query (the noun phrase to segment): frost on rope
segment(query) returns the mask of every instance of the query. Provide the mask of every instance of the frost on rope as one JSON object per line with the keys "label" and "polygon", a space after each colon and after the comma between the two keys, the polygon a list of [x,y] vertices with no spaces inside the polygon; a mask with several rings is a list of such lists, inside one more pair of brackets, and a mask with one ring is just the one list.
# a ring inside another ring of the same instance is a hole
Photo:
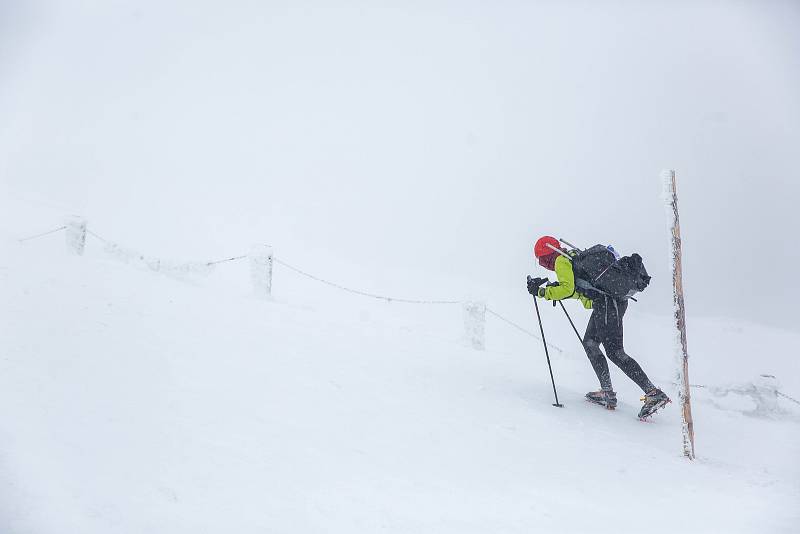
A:
{"label": "frost on rope", "polygon": [[[744,383],[710,387],[706,388],[714,398],[726,398],[725,405],[712,401],[716,407],[722,409],[740,411],[748,415],[763,417],[770,417],[786,413],[778,404],[778,391],[781,385],[774,375],[760,375],[756,381]],[[736,404],[737,400],[745,402],[740,406]]]}
{"label": "frost on rope", "polygon": [[164,274],[174,276],[197,275],[206,276],[213,272],[215,266],[207,263],[199,262],[176,262],[153,257],[149,257],[135,250],[127,248],[113,242],[107,241],[104,247],[104,251],[112,257],[120,261]]}

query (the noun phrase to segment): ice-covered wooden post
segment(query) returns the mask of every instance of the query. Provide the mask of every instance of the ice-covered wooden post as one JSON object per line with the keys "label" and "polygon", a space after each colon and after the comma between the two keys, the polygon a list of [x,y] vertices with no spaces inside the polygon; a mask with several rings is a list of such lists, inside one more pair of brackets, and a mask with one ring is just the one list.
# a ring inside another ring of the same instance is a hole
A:
{"label": "ice-covered wooden post", "polygon": [[254,245],[249,255],[251,278],[253,289],[256,295],[263,298],[271,298],[271,293],[273,266],[273,252],[271,247],[267,245]]}
{"label": "ice-covered wooden post", "polygon": [[77,255],[82,255],[84,251],[85,247],[87,227],[87,221],[83,217],[77,216],[71,216],[65,219],[65,227],[66,243],[68,250]]}
{"label": "ice-covered wooden post", "polygon": [[465,336],[466,342],[476,350],[485,350],[485,334],[486,312],[486,304],[483,302],[463,302]]}
{"label": "ice-covered wooden post", "polygon": [[778,397],[779,383],[777,379],[774,375],[761,374],[754,383],[755,394],[754,399],[756,405],[755,412],[763,415],[768,415],[778,412]]}
{"label": "ice-covered wooden post", "polygon": [[670,264],[673,280],[673,309],[676,328],[675,341],[675,351],[678,362],[678,378],[679,396],[682,420],[683,442],[684,455],[690,459],[695,459],[694,440],[694,433],[690,399],[690,388],[688,370],[688,357],[685,312],[682,279],[681,239],[676,187],[675,170],[666,170],[661,173],[665,189],[665,200],[667,204],[667,215],[670,228],[671,244]]}

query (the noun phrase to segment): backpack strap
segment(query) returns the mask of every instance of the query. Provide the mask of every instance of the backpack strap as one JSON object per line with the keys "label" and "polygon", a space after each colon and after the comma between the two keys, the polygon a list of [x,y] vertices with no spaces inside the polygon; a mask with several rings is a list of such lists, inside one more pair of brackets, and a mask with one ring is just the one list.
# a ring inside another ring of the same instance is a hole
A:
{"label": "backpack strap", "polygon": [[595,282],[601,278],[610,268],[616,265],[619,260],[615,260],[614,262],[607,267],[598,275],[597,275],[593,281]]}
{"label": "backpack strap", "polygon": [[608,295],[607,293],[595,287],[589,282],[585,280],[575,277],[575,284],[576,288],[580,288],[581,289],[594,291],[603,295]]}

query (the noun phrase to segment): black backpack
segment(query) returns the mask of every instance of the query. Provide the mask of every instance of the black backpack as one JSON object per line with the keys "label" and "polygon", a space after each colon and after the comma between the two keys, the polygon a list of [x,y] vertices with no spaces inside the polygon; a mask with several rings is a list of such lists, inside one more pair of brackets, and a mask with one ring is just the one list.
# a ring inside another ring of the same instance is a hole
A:
{"label": "black backpack", "polygon": [[570,252],[575,280],[576,288],[587,297],[592,299],[606,296],[621,300],[625,300],[644,290],[648,286],[651,279],[644,266],[641,256],[636,253],[617,259],[614,253],[607,246],[599,244],[582,251],[576,250]]}

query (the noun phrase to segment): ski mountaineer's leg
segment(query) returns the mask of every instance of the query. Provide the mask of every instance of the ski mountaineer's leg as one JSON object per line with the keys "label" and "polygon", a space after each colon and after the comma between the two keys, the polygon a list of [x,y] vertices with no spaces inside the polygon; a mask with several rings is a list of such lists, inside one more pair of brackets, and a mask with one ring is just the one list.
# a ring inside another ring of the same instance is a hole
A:
{"label": "ski mountaineer's leg", "polygon": [[624,301],[615,301],[608,300],[607,319],[608,323],[605,327],[605,334],[603,344],[608,358],[618,367],[635,383],[646,393],[656,389],[636,360],[631,357],[625,352],[623,344],[623,319],[628,303]]}
{"label": "ski mountaineer's leg", "polygon": [[604,314],[602,310],[594,309],[590,318],[583,340],[583,346],[601,385],[601,390],[587,393],[586,398],[592,402],[604,406],[609,409],[614,409],[617,404],[616,395],[613,389],[608,366],[605,356],[601,350],[600,345],[603,339],[603,332],[601,328],[601,321]]}
{"label": "ski mountaineer's leg", "polygon": [[611,391],[613,390],[610,374],[606,358],[599,346],[604,340],[602,325],[604,311],[601,305],[593,308],[583,340],[583,345],[588,358],[597,376],[602,390]]}
{"label": "ski mountaineer's leg", "polygon": [[637,362],[625,353],[623,345],[623,319],[627,306],[627,301],[615,301],[609,300],[607,329],[603,344],[609,359],[616,365],[646,393],[642,399],[644,403],[638,415],[640,419],[644,420],[651,416],[658,410],[671,401],[665,393],[654,386]]}

